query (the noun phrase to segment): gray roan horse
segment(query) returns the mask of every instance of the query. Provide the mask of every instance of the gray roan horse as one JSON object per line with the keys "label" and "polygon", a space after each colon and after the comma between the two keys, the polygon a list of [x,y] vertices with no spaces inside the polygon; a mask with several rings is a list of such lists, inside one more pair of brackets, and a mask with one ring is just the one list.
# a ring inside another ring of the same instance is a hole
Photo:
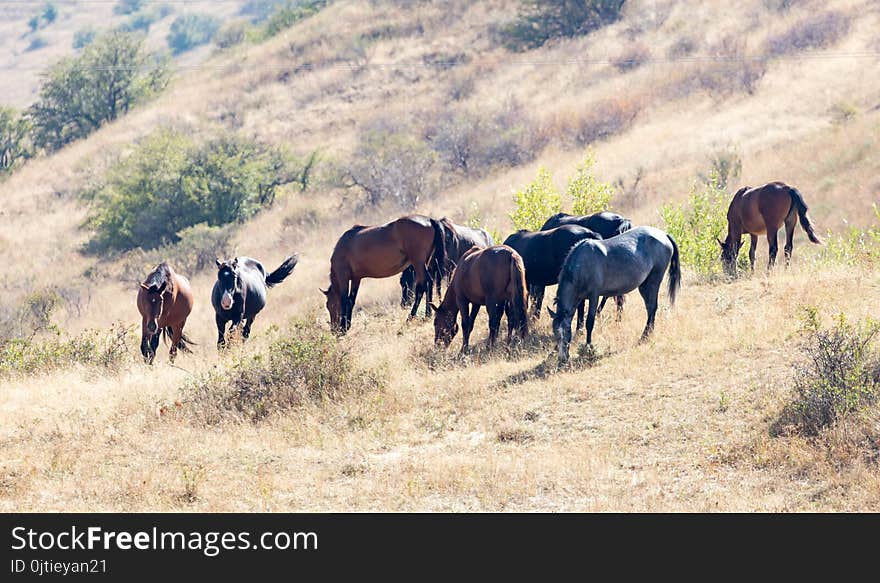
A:
{"label": "gray roan horse", "polygon": [[566,259],[561,271],[556,299],[556,313],[547,308],[553,319],[553,329],[560,361],[568,361],[571,336],[571,319],[577,304],[585,298],[589,303],[587,318],[587,345],[592,344],[592,335],[598,303],[600,296],[619,296],[638,289],[644,300],[648,318],[641,340],[651,335],[658,305],[658,293],[665,271],[669,267],[669,288],[670,304],[673,305],[681,280],[678,245],[667,233],[652,227],[637,227],[613,238],[605,240],[583,240],[573,248]]}
{"label": "gray roan horse", "polygon": [[230,261],[221,261],[217,258],[218,275],[212,291],[212,300],[218,332],[218,348],[225,346],[224,332],[227,322],[232,322],[230,333],[243,322],[242,337],[248,339],[255,316],[264,308],[266,303],[267,289],[285,280],[294,269],[298,261],[298,255],[294,254],[286,259],[276,270],[268,274],[260,261],[247,257],[237,257]]}

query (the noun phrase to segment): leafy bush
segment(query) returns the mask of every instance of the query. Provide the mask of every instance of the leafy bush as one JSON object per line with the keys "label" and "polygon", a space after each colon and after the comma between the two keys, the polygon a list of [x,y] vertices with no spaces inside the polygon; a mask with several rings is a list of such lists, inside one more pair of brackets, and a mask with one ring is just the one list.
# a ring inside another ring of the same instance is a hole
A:
{"label": "leafy bush", "polygon": [[33,123],[33,138],[36,146],[51,151],[59,149],[70,142],[85,137],[107,122],[115,120],[137,104],[147,100],[165,88],[170,77],[167,61],[145,50],[143,39],[136,35],[115,31],[103,35],[87,46],[78,57],[64,59],[51,67],[47,73],[37,101],[28,111]]}
{"label": "leafy bush", "polygon": [[768,39],[766,45],[766,53],[771,57],[775,57],[811,49],[818,49],[830,46],[846,35],[850,27],[850,19],[846,14],[836,11],[830,11],[824,13],[814,14],[797,22],[784,32]]}
{"label": "leafy bush", "polygon": [[595,157],[592,152],[588,152],[585,158],[577,167],[574,176],[570,178],[566,190],[567,197],[572,200],[571,213],[577,215],[587,215],[611,209],[612,200],[616,193],[615,187],[609,183],[599,181],[594,175]]}
{"label": "leafy bush", "polygon": [[315,14],[321,10],[329,4],[329,0],[301,0],[297,2],[292,1],[286,2],[275,10],[268,19],[265,25],[263,34],[264,38],[269,38],[289,28],[298,22]]}
{"label": "leafy bush", "polygon": [[375,205],[392,202],[403,208],[412,208],[423,198],[433,195],[437,186],[432,173],[436,162],[436,155],[425,143],[394,128],[370,129],[362,136],[350,162],[342,168],[343,185],[359,189],[364,193],[366,204]]}
{"label": "leafy bush", "polygon": [[375,371],[359,369],[354,363],[354,356],[339,344],[333,335],[312,322],[296,321],[289,335],[272,343],[266,351],[253,356],[238,358],[228,370],[208,373],[193,380],[182,388],[183,400],[189,403],[194,416],[204,423],[215,424],[225,420],[257,422],[308,402],[332,401],[343,396],[361,394],[382,386],[383,380]]}
{"label": "leafy bush", "polygon": [[35,35],[31,39],[25,50],[30,51],[38,50],[45,47],[50,43],[46,40],[43,36]]}
{"label": "leafy bush", "polygon": [[28,374],[41,373],[69,366],[78,365],[101,368],[107,370],[117,370],[124,364],[131,361],[131,354],[127,342],[128,331],[120,325],[116,325],[107,331],[90,330],[68,339],[63,339],[58,331],[49,339],[21,338],[0,340],[0,375]]}
{"label": "leafy bush", "polygon": [[[719,277],[722,273],[720,250],[717,239],[725,239],[727,231],[727,221],[726,216],[729,203],[729,195],[719,184],[717,174],[712,173],[707,183],[694,183],[687,204],[667,203],[661,207],[660,211],[666,230],[677,242],[682,263],[692,269],[699,275],[710,280]],[[748,256],[750,241],[747,236],[738,258],[738,269],[749,269]]]}
{"label": "leafy bush", "polygon": [[124,24],[120,26],[120,29],[124,31],[131,32],[141,31],[145,33],[149,31],[150,27],[161,18],[159,10],[142,10],[131,15],[131,16]]}
{"label": "leafy bush", "polygon": [[522,51],[539,47],[551,39],[580,36],[587,34],[619,19],[626,0],[521,0],[517,21],[501,29],[502,43],[511,50]]}
{"label": "leafy bush", "polygon": [[174,54],[181,54],[203,44],[209,43],[221,25],[216,17],[206,14],[189,13],[180,15],[172,22],[167,38],[168,45]]}
{"label": "leafy bush", "polygon": [[841,235],[833,235],[829,234],[821,251],[821,258],[829,262],[851,266],[859,265],[872,266],[880,265],[880,207],[876,203],[873,208],[877,223],[865,229],[852,226]]}
{"label": "leafy bush", "polygon": [[75,31],[72,43],[72,47],[75,49],[80,49],[90,44],[94,41],[96,34],[95,28],[88,27]]}
{"label": "leafy bush", "polygon": [[58,14],[58,10],[56,6],[51,2],[47,2],[41,15],[44,20],[49,24],[54,23],[57,18]]}
{"label": "leafy bush", "polygon": [[11,108],[5,107],[0,107],[0,176],[13,170],[15,166],[30,155],[31,149],[29,134],[30,130],[30,125],[27,119]]}
{"label": "leafy bush", "polygon": [[539,167],[536,179],[514,194],[515,208],[510,217],[516,229],[539,230],[545,221],[552,215],[561,211],[562,205],[561,197],[554,185],[551,174],[545,167]]}
{"label": "leafy bush", "polygon": [[[514,194],[515,208],[510,216],[516,229],[539,230],[550,216],[562,211],[562,197],[554,185],[551,173],[546,168],[540,167],[534,181]],[[574,175],[569,179],[566,189],[566,198],[571,200],[571,213],[579,215],[590,214],[610,209],[616,190],[611,184],[599,181],[594,175],[595,158],[592,152],[588,151],[581,163],[577,166]]]}
{"label": "leafy bush", "polygon": [[842,314],[838,316],[833,328],[821,328],[816,310],[808,308],[805,319],[806,337],[802,348],[804,360],[795,367],[794,399],[784,409],[780,417],[771,429],[772,434],[780,434],[791,431],[812,437],[844,418],[860,412],[877,403],[880,392],[880,353],[874,344],[880,328],[880,322],[870,320],[856,324],[850,324]]}
{"label": "leafy bush", "polygon": [[213,41],[216,46],[221,49],[227,49],[242,43],[247,39],[249,27],[246,22],[236,21],[224,25],[214,36]]}
{"label": "leafy bush", "polygon": [[278,186],[298,182],[305,184],[303,176],[308,170],[302,162],[281,151],[233,137],[214,138],[199,144],[182,134],[171,130],[159,130],[139,144],[133,153],[110,169],[105,183],[83,194],[92,201],[92,211],[87,224],[97,231],[92,245],[98,249],[130,249],[138,246],[148,249],[180,241],[183,229],[202,223],[213,226],[243,221],[273,203]]}

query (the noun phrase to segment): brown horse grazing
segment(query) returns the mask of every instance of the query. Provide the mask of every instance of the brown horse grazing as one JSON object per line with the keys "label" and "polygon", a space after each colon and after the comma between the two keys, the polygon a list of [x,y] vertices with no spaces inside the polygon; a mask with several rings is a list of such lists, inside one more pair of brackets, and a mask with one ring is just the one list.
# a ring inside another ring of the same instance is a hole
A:
{"label": "brown horse grazing", "polygon": [[493,346],[497,337],[502,314],[506,314],[508,321],[508,343],[516,330],[523,339],[528,333],[527,299],[525,269],[522,258],[514,249],[505,245],[496,245],[483,249],[475,246],[461,258],[442,302],[435,310],[435,342],[448,346],[458,331],[456,317],[460,312],[463,337],[462,353],[469,351],[469,340],[480,306],[485,305],[489,315],[489,347]]}
{"label": "brown horse grazing", "polygon": [[[423,295],[430,284],[428,266],[432,259],[436,265],[444,265],[446,258],[443,227],[434,219],[420,215],[409,215],[379,226],[354,226],[343,234],[338,240],[331,256],[330,285],[327,290],[321,290],[326,296],[326,306],[329,313],[333,330],[342,335],[350,328],[354,306],[362,278],[387,278],[398,274],[412,264],[416,273],[416,296],[409,318],[415,317]],[[430,315],[430,306],[426,301],[425,316]]]}
{"label": "brown horse grazing", "polygon": [[769,245],[769,258],[768,269],[774,265],[778,249],[777,237],[779,228],[784,224],[786,229],[786,243],[784,249],[786,267],[790,262],[793,246],[794,231],[799,219],[802,227],[807,234],[810,241],[816,244],[822,243],[815,231],[807,212],[808,208],[800,192],[795,188],[780,182],[772,182],[761,187],[753,188],[745,187],[736,192],[730,204],[727,215],[728,223],[728,234],[725,241],[717,240],[722,249],[721,258],[726,273],[733,276],[736,271],[736,262],[742,243],[742,235],[749,234],[751,238],[749,257],[752,270],[754,270],[757,241],[760,234],[766,234]]}
{"label": "brown horse grazing", "polygon": [[152,364],[158,344],[160,334],[171,337],[170,360],[173,364],[178,349],[190,353],[189,345],[193,343],[183,334],[183,328],[194,304],[194,297],[187,278],[175,273],[169,265],[163,262],[144,279],[138,290],[137,305],[142,318],[142,332],[141,351],[146,363]]}

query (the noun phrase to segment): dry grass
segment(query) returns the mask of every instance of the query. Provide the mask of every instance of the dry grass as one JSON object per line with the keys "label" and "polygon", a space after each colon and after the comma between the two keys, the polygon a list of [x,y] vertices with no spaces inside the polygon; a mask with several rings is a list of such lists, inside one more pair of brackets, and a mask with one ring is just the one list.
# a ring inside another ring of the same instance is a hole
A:
{"label": "dry grass", "polygon": [[[303,195],[291,194],[241,228],[231,242],[236,251],[274,265],[293,250],[302,258],[292,279],[273,289],[248,345],[217,355],[213,315],[207,297],[213,273],[192,274],[198,302],[187,326],[198,347],[170,368],[164,348],[152,369],[137,362],[108,377],[82,367],[0,380],[0,510],[690,510],[879,510],[878,468],[861,458],[829,456],[827,447],[795,437],[769,437],[768,429],[790,396],[790,342],[800,305],[818,305],[828,315],[842,310],[854,319],[876,314],[880,285],[877,272],[814,266],[802,233],[798,231],[793,269],[716,286],[685,284],[679,305],[661,313],[653,341],[637,345],[644,315],[639,297],[632,296],[621,324],[603,319],[598,326],[596,358],[580,357],[569,369],[555,369],[546,315],[531,342],[516,350],[485,351],[485,314],[477,320],[475,354],[463,359],[432,347],[432,326],[420,320],[406,324],[395,279],[364,282],[351,332],[338,343],[358,369],[387,371],[388,382],[371,390],[301,402],[256,424],[230,421],[207,425],[188,413],[184,387],[196,375],[225,370],[237,359],[262,354],[295,316],[323,329],[327,319],[317,287],[326,285],[329,254],[337,235],[352,224],[381,222],[398,210],[386,208],[354,213],[344,191],[322,185]],[[732,143],[743,158],[743,185],[781,179],[800,187],[821,230],[863,223],[880,194],[878,60],[825,58],[771,61],[754,91],[717,95],[698,88],[682,95],[662,90],[734,30],[750,30],[746,55],[807,14],[807,2],[778,13],[756,0],[737,12],[719,1],[674,4],[663,18],[638,27],[626,20],[588,37],[553,44],[518,60],[490,44],[486,27],[513,8],[512,2],[424,3],[411,12],[385,3],[341,2],[262,45],[235,47],[182,77],[165,96],[52,157],[32,161],[0,186],[4,207],[0,233],[5,292],[13,301],[35,288],[82,289],[82,306],[61,311],[55,321],[69,333],[137,321],[132,283],[116,277],[121,265],[78,253],[89,234],[77,228],[85,213],[72,194],[122,150],[160,124],[179,124],[193,131],[224,126],[305,152],[319,146],[339,160],[354,149],[360,129],[378,117],[408,119],[419,112],[441,111],[452,96],[468,111],[493,111],[513,100],[540,119],[588,119],[594,104],[616,97],[638,99],[637,117],[594,144],[600,178],[611,181],[643,169],[638,198],[625,211],[638,223],[659,224],[658,205],[684,197],[711,152]],[[464,222],[475,200],[486,223],[507,232],[512,193],[544,165],[563,180],[584,153],[551,130],[548,145],[531,163],[462,179],[417,206],[419,211]],[[873,43],[880,16],[865,2],[843,0],[833,7],[858,16],[832,50],[856,53]],[[624,74],[584,56],[614,57],[635,41],[650,47],[655,58]],[[837,103],[851,104],[859,113],[841,125],[828,111]],[[766,242],[760,242],[759,261],[766,261]],[[687,36],[692,49],[673,45]],[[666,54],[692,61],[662,61]]]}

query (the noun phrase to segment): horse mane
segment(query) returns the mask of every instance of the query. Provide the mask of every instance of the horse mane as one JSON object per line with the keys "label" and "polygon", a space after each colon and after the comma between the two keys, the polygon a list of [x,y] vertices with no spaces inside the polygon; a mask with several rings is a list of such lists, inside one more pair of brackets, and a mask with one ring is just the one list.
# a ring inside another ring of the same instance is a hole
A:
{"label": "horse mane", "polygon": [[172,271],[170,267],[166,262],[162,262],[147,276],[142,285],[143,285],[149,288],[154,288],[158,289],[164,283],[166,283],[169,290],[173,287],[172,277]]}

